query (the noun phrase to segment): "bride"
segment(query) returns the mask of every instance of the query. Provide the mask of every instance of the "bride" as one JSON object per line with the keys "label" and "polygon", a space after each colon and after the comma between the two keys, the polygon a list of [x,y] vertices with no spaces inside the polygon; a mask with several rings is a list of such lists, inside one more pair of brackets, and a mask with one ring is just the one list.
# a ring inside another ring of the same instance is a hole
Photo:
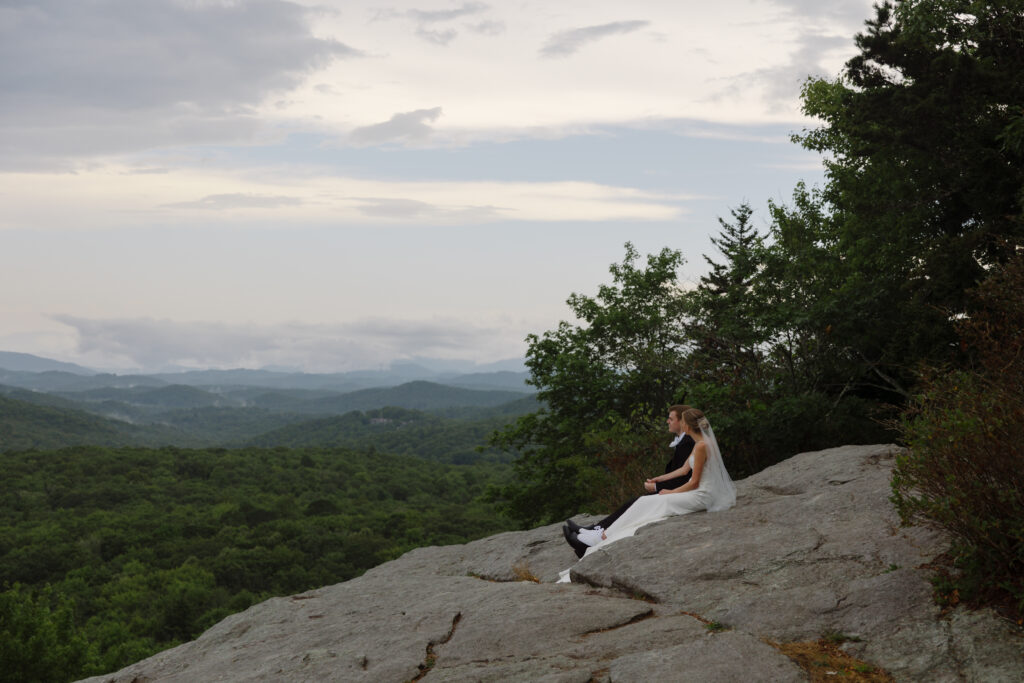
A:
{"label": "bride", "polygon": [[[695,445],[689,459],[681,468],[653,478],[652,482],[668,481],[693,471],[690,480],[678,488],[661,490],[659,494],[640,497],[613,523],[605,530],[581,529],[577,535],[579,541],[589,546],[585,554],[625,537],[632,536],[640,527],[672,516],[701,511],[722,511],[734,506],[736,498],[736,488],[724,466],[718,444],[710,425],[702,411],[690,408],[682,414],[683,431],[694,439]],[[567,570],[563,575],[563,580],[567,580]]]}

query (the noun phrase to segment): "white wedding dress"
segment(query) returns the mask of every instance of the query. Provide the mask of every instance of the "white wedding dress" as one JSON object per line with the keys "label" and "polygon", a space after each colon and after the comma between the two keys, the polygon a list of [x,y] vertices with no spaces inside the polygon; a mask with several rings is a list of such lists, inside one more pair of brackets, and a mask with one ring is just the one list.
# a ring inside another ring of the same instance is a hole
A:
{"label": "white wedding dress", "polygon": [[[707,453],[698,488],[680,493],[641,496],[612,524],[604,531],[605,539],[587,549],[585,557],[616,541],[633,535],[642,526],[674,516],[707,510],[713,512],[729,509],[736,503],[736,489],[726,469],[712,429],[705,419],[701,429]],[[559,583],[569,582],[570,568],[560,573]],[[692,470],[694,461],[692,453],[688,461]]]}

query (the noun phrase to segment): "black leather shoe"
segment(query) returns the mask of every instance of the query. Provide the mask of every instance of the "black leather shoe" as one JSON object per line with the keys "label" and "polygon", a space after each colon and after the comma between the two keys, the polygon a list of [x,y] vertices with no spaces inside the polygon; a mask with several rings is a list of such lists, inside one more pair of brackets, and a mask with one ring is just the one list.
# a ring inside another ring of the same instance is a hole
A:
{"label": "black leather shoe", "polygon": [[571,519],[566,520],[566,524],[573,533],[578,534],[580,530],[586,529],[593,530],[595,527],[595,525],[583,526],[577,524]]}
{"label": "black leather shoe", "polygon": [[570,529],[568,525],[563,525],[563,534],[568,543],[571,545],[578,558],[582,558],[588,547],[588,546],[578,539],[577,534]]}

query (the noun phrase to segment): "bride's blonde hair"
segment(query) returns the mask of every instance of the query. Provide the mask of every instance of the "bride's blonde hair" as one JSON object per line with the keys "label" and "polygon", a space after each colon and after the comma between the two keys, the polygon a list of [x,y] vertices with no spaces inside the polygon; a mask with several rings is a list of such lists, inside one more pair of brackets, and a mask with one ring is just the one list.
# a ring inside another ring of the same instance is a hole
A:
{"label": "bride's blonde hair", "polygon": [[691,408],[682,413],[681,417],[690,429],[699,432],[708,428],[709,424],[704,414],[701,410],[695,408]]}

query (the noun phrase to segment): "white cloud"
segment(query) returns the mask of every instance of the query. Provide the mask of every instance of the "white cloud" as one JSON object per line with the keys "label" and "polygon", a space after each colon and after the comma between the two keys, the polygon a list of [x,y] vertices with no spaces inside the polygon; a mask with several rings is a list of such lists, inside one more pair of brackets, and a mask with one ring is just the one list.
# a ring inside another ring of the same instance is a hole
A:
{"label": "white cloud", "polygon": [[467,25],[468,29],[481,35],[494,36],[500,35],[506,32],[506,24],[502,21],[486,20],[477,23]]}
{"label": "white cloud", "polygon": [[256,195],[237,193],[225,194],[209,195],[194,201],[172,203],[163,205],[168,208],[203,209],[219,210],[241,208],[249,209],[253,208],[260,209],[288,206],[298,206],[304,202],[297,197]]}
{"label": "white cloud", "polygon": [[796,49],[786,62],[764,67],[726,79],[729,85],[713,94],[710,99],[724,100],[735,97],[740,93],[752,90],[758,91],[768,105],[777,109],[792,107],[793,103],[799,101],[801,85],[811,76],[833,77],[838,67],[834,55],[846,53],[850,40],[846,37],[808,31],[798,36],[795,42]]}
{"label": "white cloud", "polygon": [[[477,2],[466,2],[459,7],[446,10],[411,9],[403,11],[392,8],[374,10],[371,22],[387,21],[405,18],[411,19],[415,25],[414,34],[419,38],[434,45],[447,46],[459,36],[458,31],[450,26],[440,28],[436,25],[487,12],[491,9],[485,4]],[[485,20],[469,27],[471,31],[488,35],[496,35],[492,31],[502,23],[491,20]]]}
{"label": "white cloud", "polygon": [[400,141],[405,142],[419,142],[427,139],[431,136],[432,129],[427,122],[434,122],[442,115],[442,107],[435,107],[430,109],[420,109],[414,111],[394,114],[388,121],[358,128],[352,131],[349,137],[351,141],[357,144],[376,144]]}
{"label": "white cloud", "polygon": [[423,23],[430,23],[453,20],[470,15],[477,14],[488,10],[489,6],[485,4],[477,2],[463,3],[461,7],[450,10],[423,10],[413,9],[408,11],[407,15]]}
{"label": "white cloud", "polygon": [[440,30],[430,29],[423,27],[419,27],[416,31],[416,35],[422,39],[438,45],[445,46],[454,40],[458,36],[458,32],[454,29],[446,29]]}
{"label": "white cloud", "polygon": [[473,358],[484,362],[522,355],[524,332],[509,329],[506,322],[494,321],[490,324],[452,318],[434,317],[415,319],[365,318],[339,324],[309,324],[292,322],[275,324],[232,324],[204,321],[185,322],[150,318],[114,319],[91,319],[70,315],[54,315],[54,320],[73,329],[77,339],[77,353],[100,367],[136,368],[150,372],[181,368],[295,367],[314,372],[344,371],[384,365],[396,359],[420,356],[446,358]]}
{"label": "white cloud", "polygon": [[[590,182],[566,181],[544,182],[500,181],[387,181],[324,173],[322,169],[296,169],[284,176],[253,167],[246,175],[233,170],[179,169],[170,174],[131,174],[127,167],[108,166],[80,174],[0,174],[0,184],[20,189],[0,195],[0,232],[30,227],[35,230],[98,230],[131,229],[143,224],[179,229],[198,220],[255,229],[272,225],[279,228],[403,223],[481,224],[502,220],[535,221],[644,221],[677,219],[686,212],[686,203],[699,198],[694,194],[657,192]],[[209,195],[210,187],[223,191]]]}
{"label": "white cloud", "polygon": [[359,56],[361,52],[339,41],[311,35],[309,12],[295,3],[278,0],[255,2],[181,2],[174,0],[106,0],[86,3],[51,0],[5,3],[0,29],[0,110],[0,156],[22,158],[119,152],[165,144],[240,140],[250,136],[256,126],[254,108],[273,93],[291,91],[311,73],[338,58]]}
{"label": "white cloud", "polygon": [[354,198],[363,204],[356,208],[368,217],[402,220],[421,220],[444,223],[457,222],[473,222],[486,223],[514,216],[514,212],[494,206],[456,206],[452,207],[440,206],[425,201],[397,198],[384,198],[358,197]]}
{"label": "white cloud", "polygon": [[551,36],[540,50],[541,54],[546,57],[566,57],[578,51],[582,46],[609,36],[631,33],[649,25],[649,21],[632,20],[634,21],[619,21],[600,25],[583,27],[559,32]]}
{"label": "white cloud", "polygon": [[870,11],[875,0],[830,0],[826,3],[819,0],[767,0],[772,4],[780,7],[803,22],[809,19],[835,21],[846,25],[865,20],[874,14]]}
{"label": "white cloud", "polygon": [[[653,252],[665,245],[684,246],[693,264],[720,216],[742,198],[787,197],[803,153],[783,152],[787,132],[803,125],[794,91],[807,72],[833,72],[853,52],[852,37],[870,14],[870,0],[726,0],[702,4],[641,0],[562,0],[556,3],[395,0],[392,10],[361,0],[0,0],[0,276],[20,286],[0,287],[0,340],[26,352],[73,347],[80,329],[87,336],[80,358],[123,357],[124,363],[302,364],[304,359],[338,366],[407,351],[419,341],[450,354],[516,356],[524,333],[546,329],[558,319],[566,295],[602,281],[626,238]],[[531,325],[483,321],[491,311],[535,320]],[[67,324],[31,322],[53,311],[67,313]],[[399,318],[434,327],[433,335],[398,326]],[[280,320],[305,320],[294,332]]]}

